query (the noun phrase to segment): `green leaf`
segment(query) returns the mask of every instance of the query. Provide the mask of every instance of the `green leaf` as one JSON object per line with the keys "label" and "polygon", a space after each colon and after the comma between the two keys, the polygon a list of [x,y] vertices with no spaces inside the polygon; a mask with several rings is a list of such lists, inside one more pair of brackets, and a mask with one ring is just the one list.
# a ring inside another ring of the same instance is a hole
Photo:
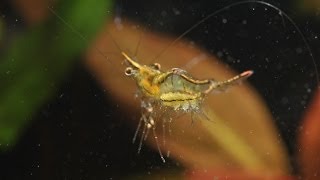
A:
{"label": "green leaf", "polygon": [[60,2],[55,13],[76,30],[87,37],[83,39],[56,16],[52,15],[52,18],[47,22],[37,27],[33,27],[17,36],[12,42],[5,55],[2,56],[0,64],[0,144],[8,144],[7,148],[15,143],[20,133],[30,120],[32,116],[37,110],[57,89],[60,82],[75,62],[77,55],[86,48],[90,39],[94,37],[96,33],[102,26],[108,15],[107,12],[111,6],[111,2],[104,0],[83,0],[81,1],[71,0]]}
{"label": "green leaf", "polygon": [[4,29],[4,24],[3,19],[0,19],[0,44],[1,46],[2,37],[3,39]]}

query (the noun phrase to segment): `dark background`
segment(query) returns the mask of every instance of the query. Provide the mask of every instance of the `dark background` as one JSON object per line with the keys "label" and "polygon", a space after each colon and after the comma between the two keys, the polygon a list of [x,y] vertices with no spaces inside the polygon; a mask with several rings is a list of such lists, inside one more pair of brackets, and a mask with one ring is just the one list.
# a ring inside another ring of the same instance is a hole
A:
{"label": "dark background", "polygon": [[[147,175],[156,172],[160,172],[164,169],[177,170],[181,169],[180,165],[173,162],[163,164],[158,157],[158,153],[143,146],[142,155],[137,155],[137,145],[130,143],[135,130],[126,123],[126,118],[136,118],[125,115],[115,102],[108,99],[109,94],[98,85],[93,77],[82,64],[78,63],[73,69],[71,75],[66,78],[54,97],[43,106],[33,118],[32,122],[25,130],[18,143],[11,151],[0,154],[0,179],[105,179],[119,177],[126,177],[133,174]],[[252,3],[230,8],[213,17],[186,35],[186,37],[219,57],[231,67],[239,71],[252,68],[256,74],[249,80],[266,101],[290,153],[293,173],[299,173],[295,156],[296,146],[296,134],[299,128],[299,123],[311,98],[316,85],[316,79],[315,68],[309,53],[306,45],[297,30],[285,16],[281,16],[278,11],[264,5]],[[167,33],[178,36],[198,21],[209,14],[236,1],[171,1],[165,0],[154,2],[143,0],[136,1],[116,1],[115,14],[122,17],[129,17],[144,24],[150,29]],[[315,59],[319,59],[319,18],[316,13],[305,13],[298,8],[296,2],[290,1],[268,1],[286,12],[295,22],[305,36],[314,54]],[[24,22],[14,22],[16,18],[20,19],[14,8],[5,2],[0,2],[1,12],[7,16],[6,20],[13,31],[18,31],[24,28]]]}

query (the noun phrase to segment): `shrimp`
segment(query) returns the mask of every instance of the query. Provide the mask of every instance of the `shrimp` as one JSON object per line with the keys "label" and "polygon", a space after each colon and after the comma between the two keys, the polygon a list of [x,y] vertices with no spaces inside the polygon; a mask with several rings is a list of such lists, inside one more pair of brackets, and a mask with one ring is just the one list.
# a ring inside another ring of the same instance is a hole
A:
{"label": "shrimp", "polygon": [[[149,66],[140,64],[127,55],[125,52],[120,53],[124,56],[129,65],[125,71],[125,75],[132,77],[136,82],[141,98],[141,102],[142,114],[133,139],[134,143],[142,123],[144,124],[138,149],[138,153],[140,152],[142,145],[143,139],[146,139],[149,131],[151,128],[161,158],[164,163],[165,161],[161,151],[155,129],[156,127],[156,123],[159,119],[154,115],[154,111],[155,107],[161,107],[162,109],[171,110],[177,112],[205,115],[206,119],[209,119],[202,110],[201,106],[207,95],[208,94],[213,91],[223,91],[228,87],[237,84],[252,75],[254,71],[250,70],[246,71],[225,81],[217,81],[210,79],[199,80],[194,78],[184,70],[179,68],[173,68],[167,71],[162,71],[160,64],[156,63]],[[166,119],[162,119],[164,123]]]}

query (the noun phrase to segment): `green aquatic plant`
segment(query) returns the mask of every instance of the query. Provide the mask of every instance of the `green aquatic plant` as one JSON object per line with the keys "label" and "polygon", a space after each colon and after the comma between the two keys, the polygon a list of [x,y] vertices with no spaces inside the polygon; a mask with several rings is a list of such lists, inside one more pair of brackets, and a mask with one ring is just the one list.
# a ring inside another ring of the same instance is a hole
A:
{"label": "green aquatic plant", "polygon": [[[8,147],[15,143],[19,134],[31,119],[32,116],[37,110],[57,89],[61,81],[75,62],[78,55],[87,47],[88,43],[74,36],[74,32],[68,28],[55,17],[51,13],[51,18],[45,22],[29,27],[21,33],[15,36],[1,56],[0,69],[0,80],[1,84],[0,89],[0,144],[7,144],[0,147]],[[100,28],[108,15],[107,12],[111,6],[111,1],[99,0],[93,3],[89,0],[77,1],[71,0],[69,1],[61,1],[55,7],[56,11],[67,20],[71,22],[80,31],[85,35],[88,40],[92,39]]]}

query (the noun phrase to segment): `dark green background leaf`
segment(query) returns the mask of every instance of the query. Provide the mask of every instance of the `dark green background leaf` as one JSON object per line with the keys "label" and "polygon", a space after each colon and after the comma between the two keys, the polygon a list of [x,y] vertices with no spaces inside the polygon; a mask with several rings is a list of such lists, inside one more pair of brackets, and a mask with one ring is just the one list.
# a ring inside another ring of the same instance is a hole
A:
{"label": "dark green background leaf", "polygon": [[21,131],[32,118],[32,116],[37,110],[59,87],[59,82],[63,79],[81,51],[86,48],[90,40],[102,26],[108,15],[107,13],[111,6],[111,2],[104,0],[84,0],[80,1],[72,0],[61,1],[55,9],[59,15],[75,29],[85,36],[87,40],[83,40],[73,31],[57,17],[52,14],[52,18],[48,22],[36,27],[32,27],[25,32],[18,35],[11,43],[6,54],[2,56],[0,64],[0,80],[1,84],[0,89],[0,144],[9,146],[0,146],[3,147],[9,147],[14,144]]}

